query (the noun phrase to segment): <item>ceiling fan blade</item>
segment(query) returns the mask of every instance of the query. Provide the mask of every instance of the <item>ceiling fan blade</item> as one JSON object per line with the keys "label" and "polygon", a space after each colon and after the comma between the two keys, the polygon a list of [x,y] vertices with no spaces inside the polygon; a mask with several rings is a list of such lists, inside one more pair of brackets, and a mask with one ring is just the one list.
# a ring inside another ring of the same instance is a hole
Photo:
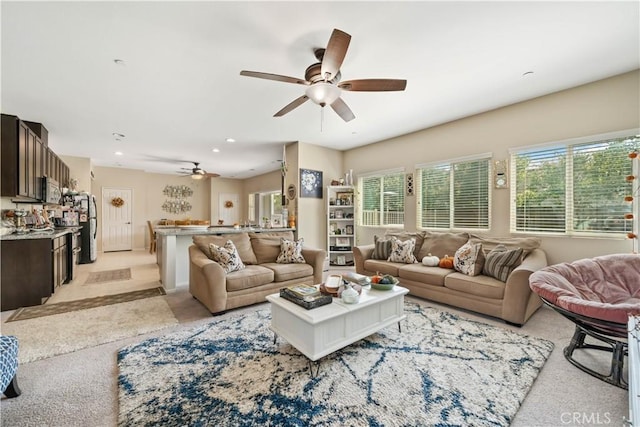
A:
{"label": "ceiling fan blade", "polygon": [[338,29],[334,29],[324,53],[321,69],[322,78],[328,81],[332,80],[335,77],[339,70],[345,57],[351,39],[350,35]]}
{"label": "ceiling fan blade", "polygon": [[352,80],[339,83],[338,85],[341,89],[349,91],[401,91],[405,90],[407,81],[406,80],[392,79],[360,79],[358,80]]}
{"label": "ceiling fan blade", "polygon": [[280,75],[275,74],[242,70],[239,75],[245,76],[265,79],[278,81],[287,83],[291,83],[305,85],[311,84],[308,81],[292,77]]}
{"label": "ceiling fan blade", "polygon": [[337,98],[331,105],[332,109],[346,122],[353,120],[355,116],[351,110],[347,105],[341,98]]}
{"label": "ceiling fan blade", "polygon": [[220,176],[219,174],[215,173],[205,173],[204,176],[208,178],[215,178]]}
{"label": "ceiling fan blade", "polygon": [[274,117],[279,117],[284,115],[301,105],[309,99],[306,95],[304,95],[296,99],[287,105],[275,114],[274,113]]}

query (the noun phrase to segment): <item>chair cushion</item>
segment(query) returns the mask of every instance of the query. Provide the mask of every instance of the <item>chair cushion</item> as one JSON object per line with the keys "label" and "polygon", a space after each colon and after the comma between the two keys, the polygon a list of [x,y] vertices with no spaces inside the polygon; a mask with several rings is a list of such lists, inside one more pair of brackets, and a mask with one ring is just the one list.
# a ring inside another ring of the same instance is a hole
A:
{"label": "chair cushion", "polygon": [[215,235],[195,235],[192,239],[195,245],[204,253],[209,257],[210,257],[209,245],[212,243],[218,246],[223,246],[228,240],[232,241],[237,249],[241,259],[244,264],[256,264],[258,263],[251,244],[249,236],[247,233],[233,233],[219,236]]}
{"label": "chair cushion", "polygon": [[274,275],[274,282],[282,282],[290,280],[306,278],[314,274],[312,266],[308,264],[294,263],[290,264],[270,263],[262,264],[262,266],[273,271]]}
{"label": "chair cushion", "polygon": [[229,292],[252,288],[270,283],[274,281],[274,273],[271,269],[256,265],[248,265],[244,269],[227,274],[226,279],[226,287]]}
{"label": "chair cushion", "polygon": [[389,262],[385,260],[375,260],[369,259],[364,261],[364,266],[365,270],[372,272],[378,272],[381,274],[387,274],[398,277],[398,268],[407,264],[401,263],[395,263]]}
{"label": "chair cushion", "polygon": [[546,300],[555,305],[569,311],[580,315],[617,323],[626,324],[630,315],[640,315],[640,256],[635,254],[615,254],[548,266],[535,272],[530,277],[530,285],[533,291]]}
{"label": "chair cushion", "polygon": [[15,336],[7,335],[2,335],[0,338],[0,392],[4,392],[16,373],[18,368],[18,341]]}
{"label": "chair cushion", "polygon": [[453,270],[436,267],[428,267],[421,264],[409,264],[403,265],[398,269],[398,276],[401,280],[404,279],[436,286],[444,286],[446,276],[453,273]]}
{"label": "chair cushion", "polygon": [[462,273],[453,273],[445,277],[444,286],[449,289],[456,290],[471,295],[500,300],[504,298],[504,292],[506,285],[504,282],[491,277],[481,275],[473,277]]}
{"label": "chair cushion", "polygon": [[289,231],[284,231],[282,232],[249,233],[252,248],[257,260],[257,264],[271,263],[275,263],[277,258],[281,251],[280,242],[280,237],[289,240],[294,240],[293,232]]}

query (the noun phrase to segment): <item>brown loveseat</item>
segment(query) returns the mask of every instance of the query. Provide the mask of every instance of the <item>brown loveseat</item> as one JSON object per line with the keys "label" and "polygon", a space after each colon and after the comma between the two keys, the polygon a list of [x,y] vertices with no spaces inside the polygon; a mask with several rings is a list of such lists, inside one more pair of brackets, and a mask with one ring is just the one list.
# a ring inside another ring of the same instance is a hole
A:
{"label": "brown loveseat", "polygon": [[[220,313],[224,311],[265,301],[265,296],[278,292],[279,288],[301,283],[314,285],[322,282],[323,267],[326,255],[324,250],[303,247],[302,255],[307,263],[280,264],[275,262],[280,252],[280,237],[293,241],[294,237],[291,232],[239,233],[216,236],[201,235],[193,237],[194,244],[189,249],[189,292],[212,313]],[[216,262],[209,258],[209,244],[213,243],[222,247],[227,240],[232,240],[246,268],[228,273]]]}
{"label": "brown loveseat", "polygon": [[[399,278],[401,285],[409,289],[410,294],[423,298],[499,318],[516,325],[523,325],[542,304],[541,299],[529,288],[529,275],[547,265],[546,254],[539,248],[540,240],[533,238],[492,238],[464,233],[439,233],[426,231],[422,232],[385,233],[387,238],[394,235],[402,241],[412,237],[417,241],[414,253],[419,263],[408,264],[376,259],[372,259],[375,244],[354,247],[355,272],[371,276],[376,273],[389,274]],[[453,256],[466,242],[481,243],[485,254],[500,244],[510,249],[519,247],[523,249],[523,260],[509,275],[505,282],[483,274],[472,276],[450,269],[424,266],[420,261],[429,254],[442,258],[446,255]]]}

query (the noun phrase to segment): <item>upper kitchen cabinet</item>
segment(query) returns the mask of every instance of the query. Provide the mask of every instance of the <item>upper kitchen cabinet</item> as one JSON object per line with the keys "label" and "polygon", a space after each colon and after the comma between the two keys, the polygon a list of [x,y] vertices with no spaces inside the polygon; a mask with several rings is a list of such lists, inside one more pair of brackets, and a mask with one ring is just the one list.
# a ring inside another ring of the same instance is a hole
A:
{"label": "upper kitchen cabinet", "polygon": [[33,122],[25,122],[15,116],[2,114],[1,119],[1,138],[0,143],[1,153],[0,166],[1,170],[0,197],[10,197],[27,202],[35,202],[43,199],[41,178],[47,175],[64,186],[68,185],[69,169],[48,146],[48,132],[42,124]]}

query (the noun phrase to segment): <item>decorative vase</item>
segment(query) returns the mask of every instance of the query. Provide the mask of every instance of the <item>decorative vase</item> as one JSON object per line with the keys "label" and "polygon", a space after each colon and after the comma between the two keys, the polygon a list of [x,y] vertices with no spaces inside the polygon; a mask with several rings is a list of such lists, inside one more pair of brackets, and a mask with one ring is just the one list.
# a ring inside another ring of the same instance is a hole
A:
{"label": "decorative vase", "polygon": [[342,301],[347,304],[353,304],[358,302],[359,300],[359,295],[357,291],[348,283],[346,283],[344,289],[341,294]]}

